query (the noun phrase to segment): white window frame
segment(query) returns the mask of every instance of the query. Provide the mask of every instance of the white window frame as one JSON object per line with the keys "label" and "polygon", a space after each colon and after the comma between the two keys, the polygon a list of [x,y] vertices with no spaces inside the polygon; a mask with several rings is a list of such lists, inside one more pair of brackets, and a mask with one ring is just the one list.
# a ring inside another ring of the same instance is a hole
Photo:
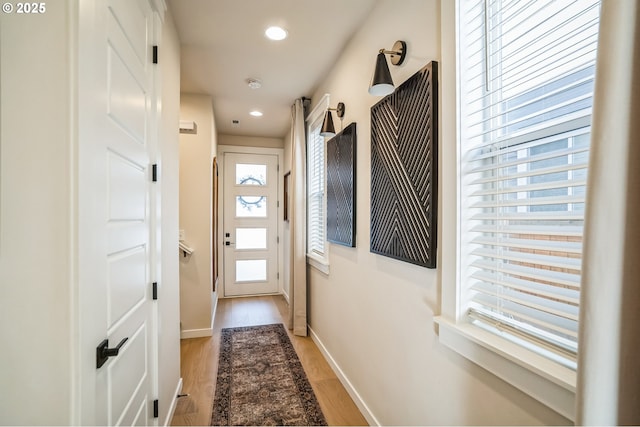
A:
{"label": "white window frame", "polygon": [[464,309],[461,279],[461,216],[458,209],[462,192],[460,162],[461,153],[459,128],[460,110],[457,84],[460,78],[457,65],[458,45],[458,17],[460,0],[453,2],[442,2],[441,7],[441,67],[443,74],[453,77],[441,81],[441,115],[440,120],[441,132],[441,200],[442,212],[441,221],[442,231],[439,246],[442,271],[441,279],[442,299],[441,314],[433,319],[438,326],[439,341],[443,344],[539,401],[570,420],[575,420],[575,406],[576,372],[525,348],[469,323]]}
{"label": "white window frame", "polygon": [[[329,274],[329,246],[326,240],[326,162],[323,160],[322,170],[324,175],[324,183],[322,208],[325,215],[323,216],[325,223],[323,223],[321,240],[323,243],[323,248],[321,252],[307,248],[307,264],[327,275]],[[325,112],[329,106],[330,99],[329,94],[325,94],[313,109],[308,115],[305,122],[307,133],[307,174],[312,169],[309,162],[313,160],[309,156],[310,151],[308,145],[310,141],[309,135],[317,128],[318,132],[321,127]],[[310,216],[309,201],[309,195],[307,192],[307,233],[310,232],[309,221]],[[326,159],[326,148],[325,139],[322,138],[323,159]],[[307,236],[307,242],[311,241],[309,234]],[[310,182],[308,175],[306,183]]]}

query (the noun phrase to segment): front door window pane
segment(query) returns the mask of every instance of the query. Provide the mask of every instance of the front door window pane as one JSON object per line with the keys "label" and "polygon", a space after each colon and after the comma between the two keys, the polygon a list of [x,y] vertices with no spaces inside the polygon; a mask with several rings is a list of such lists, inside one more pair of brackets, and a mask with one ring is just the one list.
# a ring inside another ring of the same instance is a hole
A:
{"label": "front door window pane", "polygon": [[267,176],[267,166],[263,164],[262,165],[256,164],[241,164],[239,162],[236,166],[236,185],[254,185],[265,186],[267,183],[266,174]]}
{"label": "front door window pane", "polygon": [[267,277],[267,260],[236,260],[236,282],[247,282],[266,281]]}
{"label": "front door window pane", "polygon": [[267,249],[267,228],[238,228],[236,231],[236,249],[242,250],[251,249]]}
{"label": "front door window pane", "polygon": [[245,195],[243,196],[236,196],[236,217],[267,218],[267,196],[251,196]]}

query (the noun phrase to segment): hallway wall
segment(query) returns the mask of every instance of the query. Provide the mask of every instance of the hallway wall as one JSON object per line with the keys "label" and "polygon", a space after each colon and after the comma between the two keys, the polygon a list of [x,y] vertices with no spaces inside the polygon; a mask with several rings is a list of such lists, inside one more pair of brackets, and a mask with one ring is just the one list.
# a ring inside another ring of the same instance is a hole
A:
{"label": "hallway wall", "polygon": [[71,127],[73,111],[70,101],[72,65],[68,44],[73,30],[68,20],[72,8],[67,1],[54,5],[50,3],[46,14],[34,16],[0,13],[0,325],[0,337],[3,347],[0,358],[0,424],[69,424],[72,418],[72,365],[75,360],[72,346],[75,327],[72,314],[73,278],[73,143]]}
{"label": "hallway wall", "polygon": [[212,173],[212,160],[216,155],[217,137],[211,97],[207,95],[189,94],[182,93],[180,101],[180,120],[196,121],[197,127],[197,134],[180,134],[180,211],[180,229],[185,231],[185,243],[194,249],[194,253],[186,258],[180,254],[180,282],[181,338],[191,338],[211,335],[212,331],[211,327],[215,304],[212,279],[212,198],[213,194]]}
{"label": "hallway wall", "polygon": [[162,315],[158,317],[158,369],[160,373],[159,382],[159,422],[163,425],[168,423],[172,403],[176,398],[177,390],[180,380],[180,313],[179,298],[180,290],[178,257],[179,197],[179,138],[180,96],[180,44],[171,13],[167,11],[164,18],[160,47],[162,51],[163,61],[159,64],[161,68],[161,125],[159,142],[160,150],[159,167],[162,175],[160,180],[161,240],[160,282],[158,292],[158,310]]}
{"label": "hallway wall", "polygon": [[260,137],[256,137],[222,134],[218,134],[218,145],[246,146],[249,147],[274,148],[283,148],[284,144],[284,140],[280,138]]}
{"label": "hallway wall", "polygon": [[[408,53],[403,66],[390,66],[396,86],[400,84],[431,60],[440,61],[440,81],[455,79],[455,70],[442,62],[440,25],[454,26],[453,19],[441,22],[441,5],[439,0],[381,0],[347,46],[313,96],[312,109],[325,92],[331,95],[331,107],[342,101],[347,105],[344,126],[357,121],[357,249],[330,244],[330,274],[326,275],[309,266],[310,326],[316,337],[360,397],[363,411],[368,413],[369,421],[386,425],[510,425],[565,424],[570,422],[538,402],[440,344],[432,317],[440,313],[440,269],[442,253],[438,253],[438,269],[431,270],[369,252],[370,202],[370,107],[381,99],[367,94],[377,52],[381,48],[389,49],[398,39],[407,41]],[[455,135],[446,129],[440,129],[439,144],[455,144]],[[455,192],[454,182],[443,183],[441,178],[440,188]],[[439,218],[456,213],[440,209]]]}

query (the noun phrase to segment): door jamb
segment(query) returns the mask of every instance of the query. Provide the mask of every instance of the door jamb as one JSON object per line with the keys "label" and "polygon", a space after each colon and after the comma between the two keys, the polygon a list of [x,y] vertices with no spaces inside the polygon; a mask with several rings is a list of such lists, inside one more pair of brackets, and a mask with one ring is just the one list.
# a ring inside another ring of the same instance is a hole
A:
{"label": "door jamb", "polygon": [[[283,227],[283,197],[284,193],[283,188],[283,177],[285,172],[282,167],[284,150],[283,148],[273,148],[242,146],[218,145],[217,149],[217,153],[219,176],[219,190],[218,217],[220,224],[218,232],[218,244],[216,249],[221,256],[219,262],[218,283],[223,284],[225,279],[224,260],[224,203],[225,199],[224,188],[224,158],[226,153],[276,155],[278,164],[277,177],[277,192],[278,196],[277,219],[277,229],[276,234],[280,243],[278,245],[278,292],[283,293],[284,242],[282,241]],[[218,289],[221,298],[228,298],[224,293],[224,286],[220,285]]]}

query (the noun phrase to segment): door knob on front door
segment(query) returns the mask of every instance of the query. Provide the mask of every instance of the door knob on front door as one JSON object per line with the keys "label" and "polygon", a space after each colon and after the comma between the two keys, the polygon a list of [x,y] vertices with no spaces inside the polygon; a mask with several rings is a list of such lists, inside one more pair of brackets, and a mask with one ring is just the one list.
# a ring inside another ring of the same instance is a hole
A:
{"label": "door knob on front door", "polygon": [[125,343],[129,339],[126,337],[120,341],[120,343],[114,348],[108,348],[108,339],[103,340],[96,349],[96,365],[98,369],[105,364],[109,357],[113,357],[118,355],[120,349]]}

